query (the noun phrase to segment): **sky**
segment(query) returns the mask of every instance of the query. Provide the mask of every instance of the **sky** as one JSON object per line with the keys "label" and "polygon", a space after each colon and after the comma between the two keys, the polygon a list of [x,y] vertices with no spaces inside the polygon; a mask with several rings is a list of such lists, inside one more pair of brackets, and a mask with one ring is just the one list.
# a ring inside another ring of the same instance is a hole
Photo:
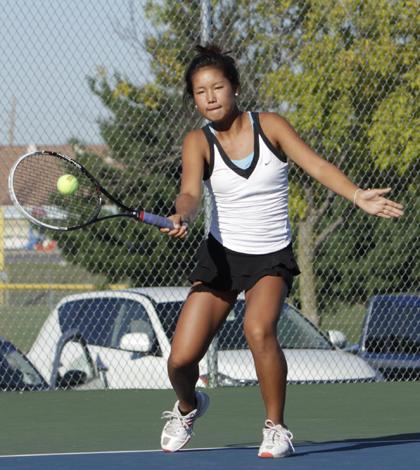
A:
{"label": "sky", "polygon": [[[13,96],[16,100],[16,117],[14,129],[14,145],[47,144],[64,144],[73,136],[89,144],[102,143],[97,122],[100,117],[106,116],[106,110],[88,87],[86,76],[95,76],[98,67],[103,67],[110,73],[116,71],[129,78],[135,83],[141,83],[148,79],[149,70],[146,56],[123,37],[123,28],[130,24],[130,0],[0,0],[0,145],[8,145]],[[138,29],[140,38],[146,26],[142,13],[143,0],[133,0],[136,7],[134,16]]]}

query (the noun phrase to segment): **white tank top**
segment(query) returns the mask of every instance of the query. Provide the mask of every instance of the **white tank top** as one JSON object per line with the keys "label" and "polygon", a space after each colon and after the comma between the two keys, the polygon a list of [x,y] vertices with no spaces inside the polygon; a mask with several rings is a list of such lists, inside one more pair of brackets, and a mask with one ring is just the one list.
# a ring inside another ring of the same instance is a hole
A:
{"label": "white tank top", "polygon": [[254,138],[254,155],[250,168],[242,169],[236,166],[226,154],[215,136],[211,131],[208,125],[203,128],[210,147],[210,164],[205,168],[204,183],[209,191],[212,202],[212,213],[210,231],[211,235],[224,246],[229,249],[238,252],[252,254],[265,254],[277,251],[287,246],[291,241],[291,233],[288,212],[288,165],[286,156],[280,151],[274,147],[262,131],[257,113],[250,113],[253,122]]}

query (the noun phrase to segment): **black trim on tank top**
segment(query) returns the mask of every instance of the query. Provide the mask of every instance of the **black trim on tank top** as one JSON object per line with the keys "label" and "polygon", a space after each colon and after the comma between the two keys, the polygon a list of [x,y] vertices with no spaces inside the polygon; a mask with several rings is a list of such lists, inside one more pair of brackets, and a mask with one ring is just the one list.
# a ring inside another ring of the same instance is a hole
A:
{"label": "black trim on tank top", "polygon": [[259,158],[259,136],[257,124],[254,118],[253,121],[254,147],[254,152],[253,158],[251,164],[247,169],[243,169],[234,164],[233,162],[225,152],[222,146],[215,135],[212,133],[208,127],[210,125],[205,126],[207,136],[208,134],[210,138],[216,146],[223,160],[228,167],[233,171],[239,175],[247,179],[250,177],[254,170],[257,165]]}
{"label": "black trim on tank top", "polygon": [[214,147],[213,143],[212,138],[211,139],[212,134],[208,126],[209,125],[207,125],[202,128],[206,137],[206,139],[209,145],[210,151],[210,163],[205,162],[204,168],[203,179],[204,181],[208,180],[211,176],[213,171],[214,165]]}
{"label": "black trim on tank top", "polygon": [[253,119],[256,124],[258,131],[267,147],[268,147],[273,154],[280,160],[284,162],[287,162],[287,157],[285,153],[281,150],[275,147],[267,137],[263,131],[260,122],[259,117],[259,113],[253,112],[252,113]]}

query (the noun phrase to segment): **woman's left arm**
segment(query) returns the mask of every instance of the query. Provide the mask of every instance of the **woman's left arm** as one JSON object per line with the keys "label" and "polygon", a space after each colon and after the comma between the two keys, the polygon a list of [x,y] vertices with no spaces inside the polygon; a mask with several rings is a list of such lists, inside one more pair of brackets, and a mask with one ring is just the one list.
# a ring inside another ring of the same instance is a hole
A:
{"label": "woman's left arm", "polygon": [[383,196],[391,191],[391,188],[373,189],[369,189],[365,190],[358,187],[353,183],[349,179],[343,172],[320,156],[308,145],[303,140],[286,120],[277,114],[271,113],[266,115],[265,126],[271,135],[287,156],[303,169],[307,173],[326,187],[332,191],[344,197],[356,205],[369,214],[387,218],[399,217],[403,215],[403,206]]}

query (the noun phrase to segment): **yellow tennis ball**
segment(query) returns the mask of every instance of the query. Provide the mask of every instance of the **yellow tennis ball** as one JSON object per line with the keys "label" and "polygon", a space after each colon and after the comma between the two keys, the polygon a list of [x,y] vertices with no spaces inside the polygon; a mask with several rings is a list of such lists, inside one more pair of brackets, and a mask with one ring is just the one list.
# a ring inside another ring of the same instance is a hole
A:
{"label": "yellow tennis ball", "polygon": [[61,194],[66,195],[70,195],[76,192],[79,186],[79,185],[78,181],[76,177],[70,174],[66,174],[57,179],[57,189],[60,193]]}

